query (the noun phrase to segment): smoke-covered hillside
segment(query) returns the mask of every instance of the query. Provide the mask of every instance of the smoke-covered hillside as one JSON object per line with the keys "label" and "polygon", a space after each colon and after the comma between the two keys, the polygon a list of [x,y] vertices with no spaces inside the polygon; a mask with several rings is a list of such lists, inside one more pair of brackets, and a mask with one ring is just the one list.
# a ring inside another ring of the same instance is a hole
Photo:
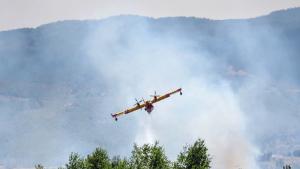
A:
{"label": "smoke-covered hillside", "polygon": [[[88,153],[98,146],[104,147],[115,154],[128,155],[134,142],[143,143],[159,140],[166,148],[166,153],[174,159],[184,144],[192,142],[199,137],[205,139],[213,159],[213,168],[239,168],[247,169],[275,167],[282,168],[283,163],[290,163],[296,168],[300,168],[299,152],[300,148],[300,67],[300,9],[296,8],[272,13],[266,16],[244,20],[215,20],[181,17],[156,19],[137,16],[118,16],[100,20],[78,21],[66,21],[48,24],[32,29],[22,29],[0,32],[0,166],[12,167],[31,167],[38,162],[48,166],[59,166],[65,161],[70,152]],[[122,118],[116,124],[109,115],[134,104],[134,98],[146,97],[155,90],[159,93],[166,92],[177,87],[182,87],[185,94],[181,97],[175,97],[158,104],[150,117],[143,112],[134,113]]]}

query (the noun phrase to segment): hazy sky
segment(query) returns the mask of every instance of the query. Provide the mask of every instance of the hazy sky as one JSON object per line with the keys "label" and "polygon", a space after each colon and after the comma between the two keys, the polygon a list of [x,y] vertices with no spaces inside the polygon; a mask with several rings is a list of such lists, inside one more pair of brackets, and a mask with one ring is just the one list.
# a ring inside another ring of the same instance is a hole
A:
{"label": "hazy sky", "polygon": [[0,0],[0,30],[5,30],[23,27],[35,27],[42,24],[60,20],[73,19],[98,19],[114,15],[127,14],[134,14],[157,17],[170,16],[191,16],[211,18],[216,19],[239,18],[247,18],[266,14],[274,10],[283,9],[300,6],[300,0],[162,0],[82,0]]}

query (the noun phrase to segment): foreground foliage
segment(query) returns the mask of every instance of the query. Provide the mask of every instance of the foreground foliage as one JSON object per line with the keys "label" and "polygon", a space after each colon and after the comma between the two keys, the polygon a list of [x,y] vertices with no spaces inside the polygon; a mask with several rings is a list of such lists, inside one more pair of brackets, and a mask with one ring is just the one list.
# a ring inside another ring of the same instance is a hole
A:
{"label": "foreground foliage", "polygon": [[205,146],[204,141],[199,139],[192,145],[184,147],[184,151],[180,153],[178,157],[176,162],[174,164],[174,168],[177,169],[205,169],[210,168],[210,165],[211,159],[208,154],[207,152],[208,150]]}
{"label": "foreground foliage", "polygon": [[[186,146],[183,150],[178,156],[176,161],[174,162],[169,161],[166,155],[163,147],[157,142],[153,144],[145,144],[141,146],[134,144],[132,153],[129,159],[125,158],[120,158],[120,156],[116,156],[110,159],[107,151],[101,148],[97,148],[90,154],[85,157],[81,157],[78,153],[72,153],[70,154],[68,163],[63,167],[58,168],[61,169],[209,169],[210,165],[211,159],[207,151],[204,141],[199,138],[194,144]],[[36,169],[45,169],[41,164],[36,165]]]}

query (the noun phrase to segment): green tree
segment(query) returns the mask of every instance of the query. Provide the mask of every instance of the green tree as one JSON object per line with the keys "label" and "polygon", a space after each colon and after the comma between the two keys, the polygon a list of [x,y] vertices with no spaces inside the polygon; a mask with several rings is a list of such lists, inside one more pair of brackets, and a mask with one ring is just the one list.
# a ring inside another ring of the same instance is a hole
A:
{"label": "green tree", "polygon": [[107,153],[104,149],[98,148],[96,148],[96,149],[92,154],[88,155],[85,161],[86,161],[86,165],[87,169],[112,169],[109,157]]}
{"label": "green tree", "polygon": [[161,145],[160,147],[158,142],[154,142],[156,143],[153,145],[145,144],[139,148],[135,143],[133,152],[132,153],[130,164],[131,168],[136,169],[168,169],[170,165],[168,164],[170,163],[165,154],[164,150]]}
{"label": "green tree", "polygon": [[80,157],[78,153],[71,153],[70,157],[69,155],[69,161],[67,165],[66,163],[66,169],[84,169],[86,168],[85,164],[84,159]]}
{"label": "green tree", "polygon": [[204,140],[199,139],[192,145],[184,147],[184,150],[178,156],[177,160],[174,164],[174,168],[177,169],[209,169],[211,160],[210,156],[207,151],[208,150],[205,145]]}
{"label": "green tree", "polygon": [[35,169],[44,169],[44,166],[40,164],[36,164],[38,165],[35,165]]}
{"label": "green tree", "polygon": [[154,145],[151,147],[150,166],[151,169],[166,169],[170,168],[170,163],[165,154],[164,150],[162,146],[159,146],[158,142],[156,141]]}
{"label": "green tree", "polygon": [[118,156],[114,156],[116,157],[113,157],[111,162],[112,168],[113,169],[130,169],[130,165],[127,159],[123,158],[125,159],[122,159]]}

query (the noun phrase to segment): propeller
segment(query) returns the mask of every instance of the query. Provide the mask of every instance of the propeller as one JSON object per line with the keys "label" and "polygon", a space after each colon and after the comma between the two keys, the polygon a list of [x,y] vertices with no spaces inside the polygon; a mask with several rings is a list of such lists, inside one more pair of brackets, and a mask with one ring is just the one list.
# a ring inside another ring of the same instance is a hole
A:
{"label": "propeller", "polygon": [[142,97],[142,101],[145,103],[144,97],[143,99]]}
{"label": "propeller", "polygon": [[154,91],[154,95],[149,95],[152,97],[159,97],[161,95],[157,95],[156,92],[157,91]]}
{"label": "propeller", "polygon": [[142,101],[143,102],[144,99],[138,101],[135,97],[136,104],[133,105],[135,106],[139,105]]}

